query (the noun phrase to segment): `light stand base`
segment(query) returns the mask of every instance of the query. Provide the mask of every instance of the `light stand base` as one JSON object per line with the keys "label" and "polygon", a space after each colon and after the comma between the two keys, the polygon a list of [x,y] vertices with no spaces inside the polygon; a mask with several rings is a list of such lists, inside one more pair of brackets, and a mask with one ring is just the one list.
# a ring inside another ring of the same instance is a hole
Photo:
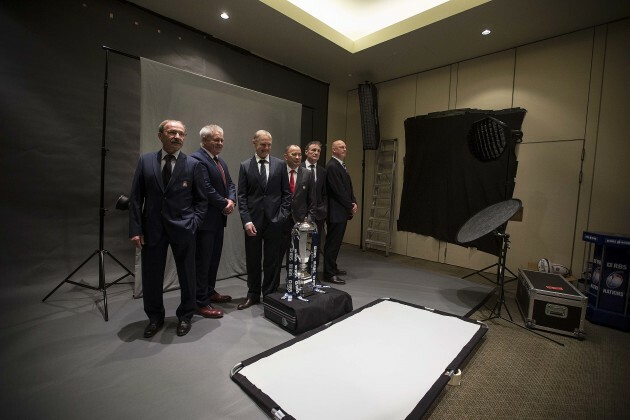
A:
{"label": "light stand base", "polygon": [[[496,281],[486,277],[485,272],[493,267],[497,267],[499,270],[499,263],[497,262],[481,269],[477,270],[460,278],[465,279],[474,275],[478,275],[482,277],[486,280],[494,284],[498,284]],[[508,283],[516,281],[517,277],[508,267],[503,268],[507,271],[514,277],[504,282]]]}
{"label": "light stand base", "polygon": [[[112,286],[119,283],[120,281],[129,276],[135,277],[135,275],[128,269],[114,256],[106,250],[102,249],[97,249],[48,294],[41,300],[44,302],[58,289],[65,283],[68,283],[80,287],[102,292],[103,296],[103,309],[104,320],[108,321],[107,289]],[[98,287],[70,280],[74,274],[75,274],[95,256],[98,256],[99,262],[99,283]],[[104,266],[105,254],[111,258],[121,267],[127,272],[122,276],[110,283],[106,283],[105,278],[105,268]],[[132,284],[130,283],[122,283],[125,284]]]}

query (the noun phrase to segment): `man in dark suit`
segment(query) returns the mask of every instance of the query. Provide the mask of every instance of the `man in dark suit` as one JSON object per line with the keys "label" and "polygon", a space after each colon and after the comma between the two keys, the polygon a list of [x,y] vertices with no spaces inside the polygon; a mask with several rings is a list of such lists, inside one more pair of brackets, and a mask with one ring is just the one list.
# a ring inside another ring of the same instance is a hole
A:
{"label": "man in dark suit", "polygon": [[332,143],[332,157],[326,166],[326,176],[328,199],[327,232],[324,254],[324,281],[345,285],[345,281],[337,276],[346,274],[344,270],[339,270],[337,266],[337,259],[348,221],[354,216],[358,208],[353,191],[351,179],[344,162],[347,154],[346,144],[341,140],[337,140]]}
{"label": "man in dark suit", "polygon": [[321,154],[321,143],[318,141],[310,141],[306,147],[306,159],[301,166],[307,169],[313,174],[315,195],[315,207],[313,213],[313,220],[317,226],[318,232],[317,252],[316,257],[317,267],[319,267],[319,256],[321,252],[321,248],[320,244],[323,244],[324,232],[324,226],[327,214],[328,201],[326,189],[326,167],[317,164]]}
{"label": "man in dark suit", "polygon": [[[240,311],[260,302],[260,296],[275,292],[279,284],[280,269],[282,257],[278,251],[282,245],[282,228],[290,212],[291,194],[285,170],[285,163],[280,159],[270,156],[272,137],[270,133],[264,130],[258,130],[252,140],[255,150],[255,156],[240,163],[237,198],[239,210],[245,233],[245,243],[248,291],[246,301],[236,306]],[[261,261],[264,274],[264,281],[261,274]]]}
{"label": "man in dark suit", "polygon": [[158,137],[162,143],[162,150],[142,155],[138,163],[132,184],[129,213],[130,229],[130,238],[133,244],[141,250],[143,297],[144,309],[150,321],[144,331],[144,337],[151,338],[163,327],[165,312],[163,301],[163,280],[168,246],[170,245],[176,265],[181,292],[181,302],[175,313],[178,317],[177,336],[187,335],[191,328],[191,319],[196,310],[195,297],[195,233],[202,222],[207,210],[208,202],[205,189],[208,182],[206,169],[196,160],[188,157],[180,151],[186,134],[185,127],[180,121],[166,120],[159,125]]}
{"label": "man in dark suit", "polygon": [[207,187],[207,195],[209,202],[208,211],[202,224],[197,231],[196,254],[196,289],[197,313],[208,318],[219,318],[223,316],[223,311],[212,306],[212,302],[217,303],[223,303],[231,301],[231,297],[227,295],[221,295],[215,289],[217,274],[221,257],[224,237],[224,229],[227,223],[227,216],[234,211],[236,199],[236,189],[229,172],[227,164],[219,155],[224,147],[224,133],[222,128],[216,125],[207,125],[200,130],[201,148],[190,156],[198,161],[207,169],[209,180]]}
{"label": "man in dark suit", "polygon": [[292,217],[287,218],[283,234],[283,242],[282,255],[286,254],[286,268],[288,273],[289,267],[289,261],[288,250],[290,246],[292,229],[295,223],[302,222],[308,216],[314,223],[316,198],[315,195],[315,186],[312,172],[300,166],[302,155],[300,147],[296,145],[291,145],[286,147],[284,157],[286,164],[285,170],[292,196],[291,203],[291,213]]}

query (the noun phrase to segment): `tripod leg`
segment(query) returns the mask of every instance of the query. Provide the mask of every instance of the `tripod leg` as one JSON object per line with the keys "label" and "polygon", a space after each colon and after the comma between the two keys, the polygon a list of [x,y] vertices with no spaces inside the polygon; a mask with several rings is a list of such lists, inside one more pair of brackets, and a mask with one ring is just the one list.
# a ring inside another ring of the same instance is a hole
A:
{"label": "tripod leg", "polygon": [[121,262],[112,254],[106,250],[103,251],[110,257],[122,268],[130,275],[135,277],[135,274],[132,272]]}
{"label": "tripod leg", "polygon": [[60,287],[66,282],[78,271],[93,257],[100,251],[96,250],[82,263],[74,270],[60,283],[48,294],[42,299],[42,302],[44,302]]}
{"label": "tripod leg", "polygon": [[513,319],[509,310],[505,302],[505,299],[503,302],[503,305],[508,314],[509,317],[512,322],[513,320]]}
{"label": "tripod leg", "polygon": [[99,285],[101,290],[103,294],[104,316],[104,320],[108,322],[108,313],[107,294],[106,290],[107,288],[105,280],[105,273],[104,258],[105,250],[99,252]]}
{"label": "tripod leg", "polygon": [[473,275],[478,274],[485,278],[481,273],[497,265],[496,263],[494,264],[493,264],[484,268],[477,270],[462,277],[460,278],[465,279]]}
{"label": "tripod leg", "polygon": [[107,288],[111,286],[116,284],[125,278],[129,276],[135,277],[135,274],[133,273],[123,264],[113,255],[106,250],[102,251],[111,258],[122,268],[127,272],[124,275],[110,283],[105,283],[105,288]]}

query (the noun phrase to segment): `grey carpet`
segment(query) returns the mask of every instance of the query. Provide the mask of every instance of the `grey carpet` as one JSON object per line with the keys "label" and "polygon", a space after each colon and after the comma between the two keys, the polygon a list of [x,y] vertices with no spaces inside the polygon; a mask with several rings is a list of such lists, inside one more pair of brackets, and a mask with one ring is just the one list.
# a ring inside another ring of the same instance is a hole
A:
{"label": "grey carpet", "polygon": [[[3,315],[0,320],[2,345],[0,352],[3,379],[0,387],[2,418],[90,419],[263,419],[267,416],[230,380],[228,374],[233,365],[292,338],[290,334],[282,330],[264,318],[262,304],[243,311],[235,310],[246,294],[246,283],[239,278],[219,281],[218,290],[237,298],[232,303],[219,306],[227,312],[222,319],[214,320],[195,317],[192,330],[186,337],[176,337],[174,313],[179,301],[178,291],[164,294],[167,316],[165,328],[149,341],[142,334],[146,321],[141,301],[132,299],[132,286],[116,285],[108,289],[110,322],[102,320],[100,293],[65,284],[43,304],[41,300],[57,283],[3,291],[0,297]],[[339,266],[348,270],[347,285],[338,287],[352,294],[355,309],[379,297],[390,297],[459,314],[466,313],[493,289],[488,285],[481,285],[421,269],[374,253],[363,253],[352,246],[343,246]],[[94,275],[87,270],[78,279],[94,284]],[[331,353],[321,357],[334,357],[334,348]]]}

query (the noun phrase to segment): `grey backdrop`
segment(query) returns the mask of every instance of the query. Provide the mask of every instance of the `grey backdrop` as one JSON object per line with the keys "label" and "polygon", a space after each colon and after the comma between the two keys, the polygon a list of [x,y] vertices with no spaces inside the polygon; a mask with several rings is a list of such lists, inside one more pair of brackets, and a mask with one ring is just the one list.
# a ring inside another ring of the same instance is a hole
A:
{"label": "grey backdrop", "polygon": [[[311,139],[325,140],[328,85],[214,39],[210,36],[167,20],[125,2],[113,0],[85,0],[32,1],[8,0],[0,3],[0,44],[3,53],[0,59],[0,118],[2,125],[0,141],[3,146],[0,213],[0,287],[23,288],[45,284],[53,288],[98,247],[100,164],[105,52],[103,45],[219,80],[302,104],[302,143]],[[140,149],[140,64],[138,60],[110,54],[107,118],[105,197],[105,247],[133,271],[134,251],[128,239],[127,213],[113,210],[117,196],[128,192]],[[98,273],[95,259],[74,277],[93,285]],[[108,280],[112,280],[121,270],[107,260],[106,265]],[[63,294],[68,285],[55,292]]]}
{"label": "grey backdrop", "polygon": [[[200,147],[199,129],[205,125],[219,120],[224,131],[224,148],[221,155],[226,161],[233,181],[237,185],[239,163],[255,154],[251,139],[258,129],[267,129],[273,135],[272,154],[279,156],[286,146],[298,142],[300,135],[301,105],[296,103],[229,84],[142,58],[141,63],[141,126],[140,145],[141,153],[160,150],[161,144],[157,137],[157,126],[167,116],[182,120],[186,125],[188,135],[181,150],[189,155]],[[245,273],[244,233],[238,211],[229,216],[224,241],[223,252],[218,275],[219,279]],[[163,284],[167,290],[178,286],[176,270],[170,252]],[[141,264],[139,251],[137,251],[134,296],[138,297],[141,292]]]}

